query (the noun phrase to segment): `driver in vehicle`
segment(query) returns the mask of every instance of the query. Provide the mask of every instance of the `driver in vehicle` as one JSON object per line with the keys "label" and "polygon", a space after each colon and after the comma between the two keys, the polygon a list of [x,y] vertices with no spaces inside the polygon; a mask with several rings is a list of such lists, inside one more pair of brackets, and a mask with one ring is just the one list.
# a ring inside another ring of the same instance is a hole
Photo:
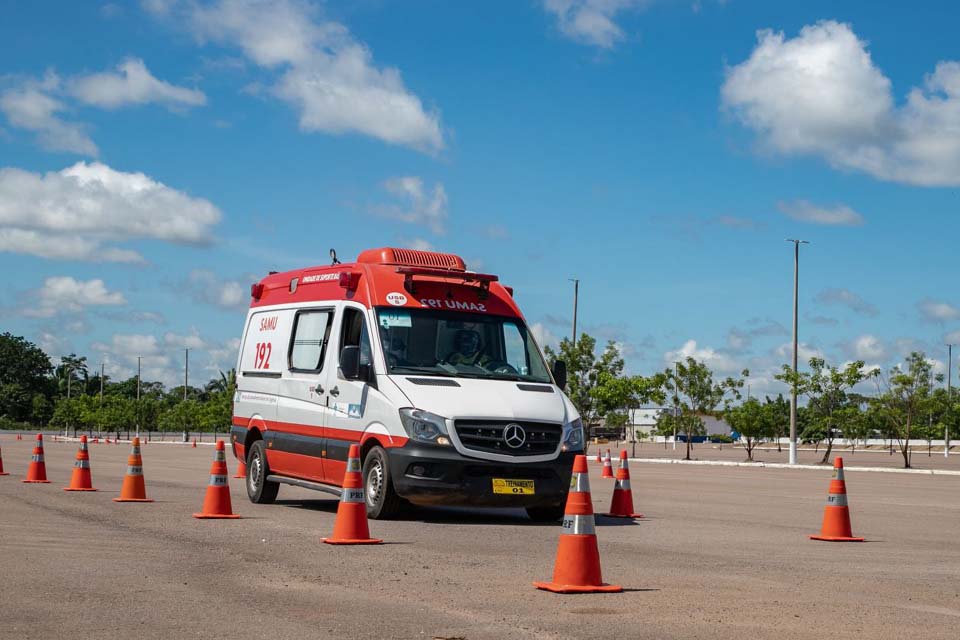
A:
{"label": "driver in vehicle", "polygon": [[455,345],[457,350],[446,357],[447,362],[454,365],[471,365],[480,367],[484,367],[492,362],[492,358],[482,352],[480,335],[477,331],[469,329],[460,329],[455,336]]}

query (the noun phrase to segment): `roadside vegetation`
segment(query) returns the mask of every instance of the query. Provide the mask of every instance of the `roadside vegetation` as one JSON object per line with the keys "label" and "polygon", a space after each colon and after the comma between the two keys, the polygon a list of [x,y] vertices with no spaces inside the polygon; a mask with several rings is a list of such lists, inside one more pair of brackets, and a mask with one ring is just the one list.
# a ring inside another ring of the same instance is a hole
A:
{"label": "roadside vegetation", "polygon": [[[231,404],[236,385],[235,370],[227,371],[199,386],[179,386],[167,388],[160,382],[141,380],[138,401],[136,376],[122,380],[100,379],[99,371],[91,370],[86,357],[70,354],[54,364],[40,348],[21,337],[0,333],[0,429],[56,428],[75,433],[111,433],[121,436],[138,430],[149,433],[228,432],[231,421]],[[686,441],[686,457],[690,459],[692,439],[706,435],[705,417],[724,419],[737,435],[749,461],[759,444],[785,438],[789,429],[789,400],[783,397],[742,398],[747,369],[738,377],[717,378],[707,365],[691,357],[651,376],[627,375],[619,346],[611,340],[599,351],[595,338],[583,332],[576,343],[564,338],[556,349],[545,349],[549,365],[560,359],[566,362],[568,374],[567,392],[591,434],[629,429],[629,410],[645,406],[664,407],[655,426],[647,435],[678,436]],[[786,364],[776,377],[788,386],[795,384],[804,404],[798,408],[798,440],[823,450],[821,463],[829,463],[837,437],[856,445],[876,437],[897,445],[905,467],[911,467],[910,439],[932,441],[943,437],[945,427],[960,438],[960,404],[955,393],[949,396],[924,353],[913,352],[904,363],[885,372],[866,368],[862,360],[835,367],[821,358],[811,358],[806,369],[795,373]]]}

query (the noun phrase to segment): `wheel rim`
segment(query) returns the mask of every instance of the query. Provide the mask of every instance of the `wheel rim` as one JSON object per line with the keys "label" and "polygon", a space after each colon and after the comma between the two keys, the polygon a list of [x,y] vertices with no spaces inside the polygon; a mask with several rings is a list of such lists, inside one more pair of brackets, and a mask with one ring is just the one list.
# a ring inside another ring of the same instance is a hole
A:
{"label": "wheel rim", "polygon": [[366,499],[369,506],[374,507],[378,502],[383,489],[384,477],[384,470],[381,462],[379,458],[374,458],[371,462],[368,470],[366,484]]}
{"label": "wheel rim", "polygon": [[252,493],[256,493],[257,490],[260,484],[262,473],[262,466],[259,454],[252,457],[249,465],[248,478],[249,487]]}

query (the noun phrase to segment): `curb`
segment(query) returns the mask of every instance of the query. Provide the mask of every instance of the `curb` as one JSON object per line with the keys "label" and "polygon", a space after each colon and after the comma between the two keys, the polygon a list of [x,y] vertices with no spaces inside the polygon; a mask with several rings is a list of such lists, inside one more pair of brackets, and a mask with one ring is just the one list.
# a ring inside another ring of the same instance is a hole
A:
{"label": "curb", "polygon": [[[745,462],[694,460],[690,461],[684,460],[661,458],[629,458],[630,463],[669,464],[726,467],[757,468],[785,469],[790,470],[809,470],[832,471],[834,467],[825,465],[791,465],[784,463]],[[868,467],[846,466],[845,471],[871,472],[878,473],[898,473],[903,474],[926,475],[960,476],[960,471],[954,470],[924,469],[910,469],[879,467]]]}

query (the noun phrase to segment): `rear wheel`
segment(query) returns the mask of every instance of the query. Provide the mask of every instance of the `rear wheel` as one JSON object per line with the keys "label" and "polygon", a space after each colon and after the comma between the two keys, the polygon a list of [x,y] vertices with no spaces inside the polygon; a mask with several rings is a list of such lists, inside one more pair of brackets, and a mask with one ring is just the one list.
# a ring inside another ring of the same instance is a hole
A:
{"label": "rear wheel", "polygon": [[267,462],[263,440],[258,440],[253,443],[248,454],[246,484],[248,496],[251,502],[258,504],[272,504],[276,499],[279,488],[279,483],[268,481],[269,469]]}
{"label": "rear wheel", "polygon": [[564,515],[565,507],[564,503],[559,505],[528,507],[525,509],[529,518],[538,522],[550,522],[559,521]]}
{"label": "rear wheel", "polygon": [[372,519],[388,519],[398,514],[403,506],[403,500],[395,493],[389,471],[386,451],[378,446],[373,446],[367,454],[363,462],[362,473],[367,511],[368,517]]}

